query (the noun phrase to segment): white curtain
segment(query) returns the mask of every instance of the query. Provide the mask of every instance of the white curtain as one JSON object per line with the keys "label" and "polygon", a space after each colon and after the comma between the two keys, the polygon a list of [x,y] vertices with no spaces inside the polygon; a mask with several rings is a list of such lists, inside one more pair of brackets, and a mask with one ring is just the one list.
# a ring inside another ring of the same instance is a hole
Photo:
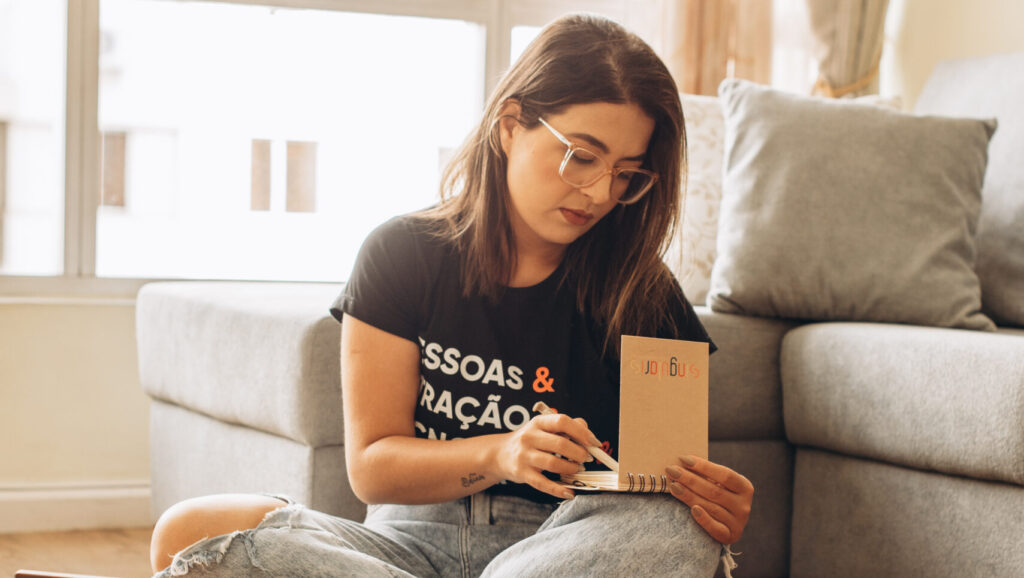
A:
{"label": "white curtain", "polygon": [[806,0],[819,74],[813,92],[818,95],[830,97],[854,97],[878,93],[878,76],[884,38],[884,24],[889,0]]}

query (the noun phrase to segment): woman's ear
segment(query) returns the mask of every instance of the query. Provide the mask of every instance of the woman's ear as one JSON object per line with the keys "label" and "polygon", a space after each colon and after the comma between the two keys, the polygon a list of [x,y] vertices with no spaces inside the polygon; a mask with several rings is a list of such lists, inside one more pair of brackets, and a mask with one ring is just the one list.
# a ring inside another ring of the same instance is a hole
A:
{"label": "woman's ear", "polygon": [[507,158],[516,133],[521,127],[520,121],[521,107],[520,102],[514,99],[509,99],[504,102],[499,112],[498,121],[499,136],[501,147]]}

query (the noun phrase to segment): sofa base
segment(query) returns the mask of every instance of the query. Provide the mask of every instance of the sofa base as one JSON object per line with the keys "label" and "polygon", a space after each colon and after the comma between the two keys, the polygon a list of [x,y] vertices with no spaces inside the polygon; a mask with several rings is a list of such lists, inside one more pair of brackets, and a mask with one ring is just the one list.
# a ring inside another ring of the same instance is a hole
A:
{"label": "sofa base", "polygon": [[972,479],[916,470],[804,448],[797,450],[795,471],[791,569],[793,577],[927,576],[932,577],[1008,576],[1019,575],[1024,565],[1024,488],[1016,485]]}
{"label": "sofa base", "polygon": [[[761,441],[712,441],[709,445],[709,456],[711,460],[729,467],[749,478],[755,487],[754,499],[748,524],[740,541],[731,547],[732,551],[740,553],[735,559],[739,566],[734,575],[743,578],[776,578],[789,575],[790,527],[790,515],[793,498],[793,468],[794,454],[792,446],[782,440],[765,440]],[[718,576],[724,575],[720,566]]]}

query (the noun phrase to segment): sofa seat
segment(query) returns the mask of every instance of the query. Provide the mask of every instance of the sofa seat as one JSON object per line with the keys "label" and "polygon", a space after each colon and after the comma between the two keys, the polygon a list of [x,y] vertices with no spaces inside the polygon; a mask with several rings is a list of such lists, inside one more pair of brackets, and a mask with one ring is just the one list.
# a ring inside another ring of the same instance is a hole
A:
{"label": "sofa seat", "polygon": [[1012,329],[985,332],[875,323],[824,323],[801,326],[785,335],[781,356],[782,391],[786,431],[791,443],[942,473],[1024,485],[1024,330]]}

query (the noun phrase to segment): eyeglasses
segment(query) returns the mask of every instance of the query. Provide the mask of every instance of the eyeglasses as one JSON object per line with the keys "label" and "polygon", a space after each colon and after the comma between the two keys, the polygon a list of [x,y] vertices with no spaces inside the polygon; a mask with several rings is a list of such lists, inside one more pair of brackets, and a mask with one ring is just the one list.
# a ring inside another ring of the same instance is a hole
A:
{"label": "eyeglasses", "polygon": [[610,194],[618,203],[626,205],[639,201],[652,187],[658,179],[658,175],[654,172],[638,168],[629,168],[609,167],[608,163],[599,155],[572,142],[546,122],[542,117],[537,119],[561,142],[567,146],[567,150],[559,168],[559,175],[563,181],[574,187],[581,188],[587,187],[599,181],[607,174],[611,174]]}

